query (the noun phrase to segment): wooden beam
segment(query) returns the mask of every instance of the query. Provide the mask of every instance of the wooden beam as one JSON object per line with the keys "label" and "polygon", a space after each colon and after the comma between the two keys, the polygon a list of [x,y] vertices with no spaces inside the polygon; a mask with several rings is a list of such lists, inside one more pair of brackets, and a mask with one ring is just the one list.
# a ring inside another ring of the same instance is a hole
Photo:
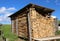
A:
{"label": "wooden beam", "polygon": [[45,40],[43,41],[47,40],[51,40],[60,39],[60,36],[53,36],[55,37],[51,37],[39,38],[34,38],[32,39],[40,41]]}
{"label": "wooden beam", "polygon": [[33,8],[30,8],[28,15],[28,20],[29,28],[28,26],[29,32],[29,41],[32,41],[31,35],[32,37],[31,32],[31,23],[30,19],[31,9]]}
{"label": "wooden beam", "polygon": [[16,33],[18,36],[18,17],[16,20]]}
{"label": "wooden beam", "polygon": [[11,22],[12,27],[11,30],[12,28],[12,33],[14,33],[14,21],[12,19]]}

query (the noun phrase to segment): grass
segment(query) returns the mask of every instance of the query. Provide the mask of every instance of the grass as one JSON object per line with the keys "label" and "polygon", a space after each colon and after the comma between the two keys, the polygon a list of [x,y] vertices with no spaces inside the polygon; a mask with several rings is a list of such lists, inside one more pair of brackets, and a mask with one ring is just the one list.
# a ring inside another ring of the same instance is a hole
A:
{"label": "grass", "polygon": [[[2,31],[3,32],[2,35],[3,36],[6,38],[7,38],[11,41],[13,41],[17,40],[17,35],[13,34],[11,31],[11,25],[9,24],[5,24],[1,26],[0,27],[0,28]],[[60,31],[57,31],[56,34],[59,35],[60,33]],[[0,40],[1,41],[2,41],[1,37]]]}
{"label": "grass", "polygon": [[2,36],[4,36],[4,37],[9,39],[11,41],[15,41],[17,39],[17,35],[15,35],[15,34],[11,32],[11,25],[9,24],[5,24],[1,26],[0,27],[1,31],[2,29]]}
{"label": "grass", "polygon": [[56,35],[60,35],[60,30],[57,30],[56,33]]}

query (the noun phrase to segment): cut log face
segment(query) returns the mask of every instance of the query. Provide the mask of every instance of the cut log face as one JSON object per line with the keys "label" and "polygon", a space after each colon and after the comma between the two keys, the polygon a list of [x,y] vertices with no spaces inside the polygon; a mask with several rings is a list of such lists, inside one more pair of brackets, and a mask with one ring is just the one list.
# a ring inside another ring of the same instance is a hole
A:
{"label": "cut log face", "polygon": [[42,16],[42,15],[35,10],[32,9],[31,12],[30,16],[31,20],[31,24],[32,32],[32,37],[35,38],[39,38],[48,37],[55,36],[55,29],[54,20],[55,22],[54,18],[50,17],[50,18]]}
{"label": "cut log face", "polygon": [[[13,20],[11,21],[14,21],[14,24],[11,24],[15,27],[11,29],[15,30],[13,32],[18,35],[19,37],[23,37],[27,38],[28,37],[28,33],[27,29],[28,31],[27,26],[27,15],[24,11],[22,14],[23,15],[19,15]],[[17,18],[17,22],[16,20]],[[17,23],[17,24],[16,25],[16,23]],[[16,29],[16,27],[17,27],[17,28]],[[18,31],[17,32],[17,30],[18,30]],[[18,33],[19,34],[17,34],[17,33]]]}
{"label": "cut log face", "polygon": [[18,19],[18,30],[19,36],[23,37],[27,37],[28,33],[27,32],[27,17],[25,16],[23,17]]}

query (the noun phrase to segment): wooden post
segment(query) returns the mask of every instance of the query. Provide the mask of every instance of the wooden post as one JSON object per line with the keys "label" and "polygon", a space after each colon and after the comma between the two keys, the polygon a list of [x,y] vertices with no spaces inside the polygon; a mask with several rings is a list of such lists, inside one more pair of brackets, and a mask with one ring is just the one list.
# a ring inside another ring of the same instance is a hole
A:
{"label": "wooden post", "polygon": [[18,36],[18,17],[16,20],[16,33]]}
{"label": "wooden post", "polygon": [[6,41],[6,38],[5,37],[1,37],[3,38],[3,41]]}
{"label": "wooden post", "polygon": [[8,37],[7,39],[6,37],[6,41],[9,41]]}
{"label": "wooden post", "polygon": [[29,12],[28,15],[28,20],[29,28],[28,26],[29,30],[29,41],[32,41],[31,36],[31,26],[30,17],[30,13],[32,12]]}
{"label": "wooden post", "polygon": [[12,33],[14,33],[14,21],[12,20],[11,22],[12,26],[11,30],[12,28]]}
{"label": "wooden post", "polygon": [[32,8],[30,8],[28,15],[28,20],[29,28],[28,26],[29,32],[29,41],[32,41],[32,36],[31,31],[32,33],[31,26],[30,15],[32,11]]}

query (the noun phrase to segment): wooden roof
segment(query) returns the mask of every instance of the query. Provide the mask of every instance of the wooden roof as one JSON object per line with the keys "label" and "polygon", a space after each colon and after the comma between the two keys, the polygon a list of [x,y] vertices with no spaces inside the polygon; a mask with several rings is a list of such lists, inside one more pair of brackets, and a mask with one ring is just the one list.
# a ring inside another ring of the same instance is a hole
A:
{"label": "wooden roof", "polygon": [[50,13],[52,13],[54,10],[44,7],[33,4],[29,3],[31,4],[29,4],[23,8],[13,14],[8,17],[11,17],[17,15],[20,13],[21,13],[30,8],[32,8],[32,7],[37,9],[38,11],[43,10],[43,12]]}

